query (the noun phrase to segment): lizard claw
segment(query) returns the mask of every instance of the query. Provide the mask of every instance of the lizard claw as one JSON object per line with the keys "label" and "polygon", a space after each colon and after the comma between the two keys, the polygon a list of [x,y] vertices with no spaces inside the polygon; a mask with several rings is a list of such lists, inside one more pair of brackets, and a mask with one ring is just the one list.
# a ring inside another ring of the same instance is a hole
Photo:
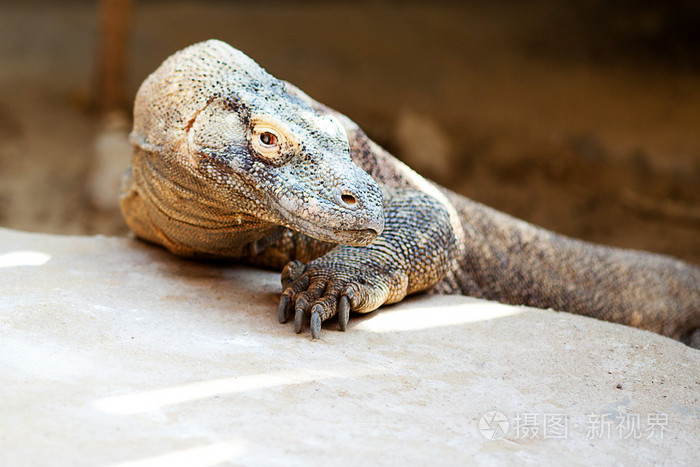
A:
{"label": "lizard claw", "polygon": [[294,326],[294,330],[297,334],[301,332],[303,327],[304,309],[303,307],[299,306],[299,304],[298,303],[295,311]]}
{"label": "lizard claw", "polygon": [[312,310],[311,319],[311,331],[313,339],[318,339],[321,329],[321,325],[322,321],[319,313],[321,308],[320,305],[315,305]]}
{"label": "lizard claw", "polygon": [[392,277],[372,274],[362,265],[356,266],[351,265],[323,264],[323,257],[305,265],[297,260],[290,263],[284,268],[282,282],[285,286],[278,306],[278,321],[283,324],[293,315],[295,333],[301,333],[307,319],[310,326],[311,335],[314,339],[318,338],[322,329],[322,323],[338,314],[340,332],[347,330],[350,312],[365,313],[374,310],[386,301],[389,287],[381,286]]}
{"label": "lizard claw", "polygon": [[297,260],[293,260],[286,265],[283,269],[281,274],[281,278],[282,288],[286,289],[290,283],[299,278],[306,268],[306,267],[302,262]]}
{"label": "lizard claw", "polygon": [[338,305],[339,329],[344,332],[346,330],[349,319],[350,309],[349,299],[346,294],[340,297]]}
{"label": "lizard claw", "polygon": [[286,323],[288,319],[288,309],[290,304],[290,300],[288,295],[284,294],[281,297],[278,310],[278,319],[279,323]]}

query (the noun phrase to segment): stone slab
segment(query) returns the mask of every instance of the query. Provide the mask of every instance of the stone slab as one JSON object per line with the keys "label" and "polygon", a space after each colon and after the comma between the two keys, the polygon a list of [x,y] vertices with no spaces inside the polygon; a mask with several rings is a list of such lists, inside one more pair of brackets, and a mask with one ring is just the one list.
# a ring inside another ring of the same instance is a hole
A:
{"label": "stone slab", "polygon": [[421,296],[351,321],[348,332],[337,332],[331,321],[316,342],[275,321],[280,288],[277,273],[236,266],[185,261],[134,239],[43,235],[0,229],[0,464],[4,466],[81,466],[336,465],[521,465],[692,465],[700,455],[700,351],[651,333],[564,313],[508,306],[459,296]]}

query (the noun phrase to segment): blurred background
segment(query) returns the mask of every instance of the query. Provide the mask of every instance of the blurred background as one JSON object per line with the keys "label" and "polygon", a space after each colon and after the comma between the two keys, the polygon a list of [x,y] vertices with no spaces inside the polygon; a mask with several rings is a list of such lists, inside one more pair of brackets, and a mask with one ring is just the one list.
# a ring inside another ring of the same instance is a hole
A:
{"label": "blurred background", "polygon": [[605,244],[657,251],[700,264],[700,2],[627,0],[450,1],[216,1],[76,0],[70,1],[0,0],[0,227],[55,233],[120,235],[127,232],[116,207],[119,175],[128,166],[130,153],[125,137],[130,127],[130,107],[139,85],[168,55],[194,42],[218,37],[245,52],[278,78],[285,79],[359,123],[371,137],[424,175],[471,198],[557,232]]}

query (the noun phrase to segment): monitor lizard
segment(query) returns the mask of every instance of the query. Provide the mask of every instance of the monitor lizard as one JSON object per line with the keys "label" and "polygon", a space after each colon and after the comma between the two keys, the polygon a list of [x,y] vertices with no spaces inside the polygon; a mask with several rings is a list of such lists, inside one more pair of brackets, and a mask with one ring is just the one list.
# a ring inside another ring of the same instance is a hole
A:
{"label": "monitor lizard", "polygon": [[351,119],[319,103],[288,82],[274,78],[248,56],[221,41],[211,40],[187,47],[171,56],[141,84],[134,103],[134,126],[129,138],[134,148],[131,167],[125,176],[120,204],[125,221],[138,237],[163,246],[176,255],[197,258],[223,258],[280,270],[283,288],[277,316],[282,323],[293,317],[297,334],[309,321],[312,337],[318,338],[322,323],[337,314],[341,331],[346,329],[350,312],[366,313],[418,292],[467,295],[512,304],[565,311],[625,324],[681,339],[700,326],[700,268],[663,255],[594,245],[547,231],[459,195],[424,178],[377,145]]}

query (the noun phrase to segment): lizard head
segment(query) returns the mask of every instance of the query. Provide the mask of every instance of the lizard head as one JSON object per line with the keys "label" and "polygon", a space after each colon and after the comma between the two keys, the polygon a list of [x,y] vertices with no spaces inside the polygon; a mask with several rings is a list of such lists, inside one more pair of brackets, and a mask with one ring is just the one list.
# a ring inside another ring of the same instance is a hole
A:
{"label": "lizard head", "polygon": [[[368,245],[383,229],[383,211],[381,190],[375,181],[351,160],[348,137],[339,118],[315,111],[312,100],[292,86],[273,77],[247,56],[223,42],[212,40],[186,48],[167,59],[142,85],[137,95],[134,110],[134,128],[130,138],[134,146],[154,160],[145,166],[157,173],[151,174],[176,180],[179,207],[185,210],[200,209],[203,216],[208,210],[220,218],[235,218],[235,213],[251,216],[265,223],[284,226],[321,240],[352,245]],[[168,205],[168,210],[175,217],[178,206]]]}

